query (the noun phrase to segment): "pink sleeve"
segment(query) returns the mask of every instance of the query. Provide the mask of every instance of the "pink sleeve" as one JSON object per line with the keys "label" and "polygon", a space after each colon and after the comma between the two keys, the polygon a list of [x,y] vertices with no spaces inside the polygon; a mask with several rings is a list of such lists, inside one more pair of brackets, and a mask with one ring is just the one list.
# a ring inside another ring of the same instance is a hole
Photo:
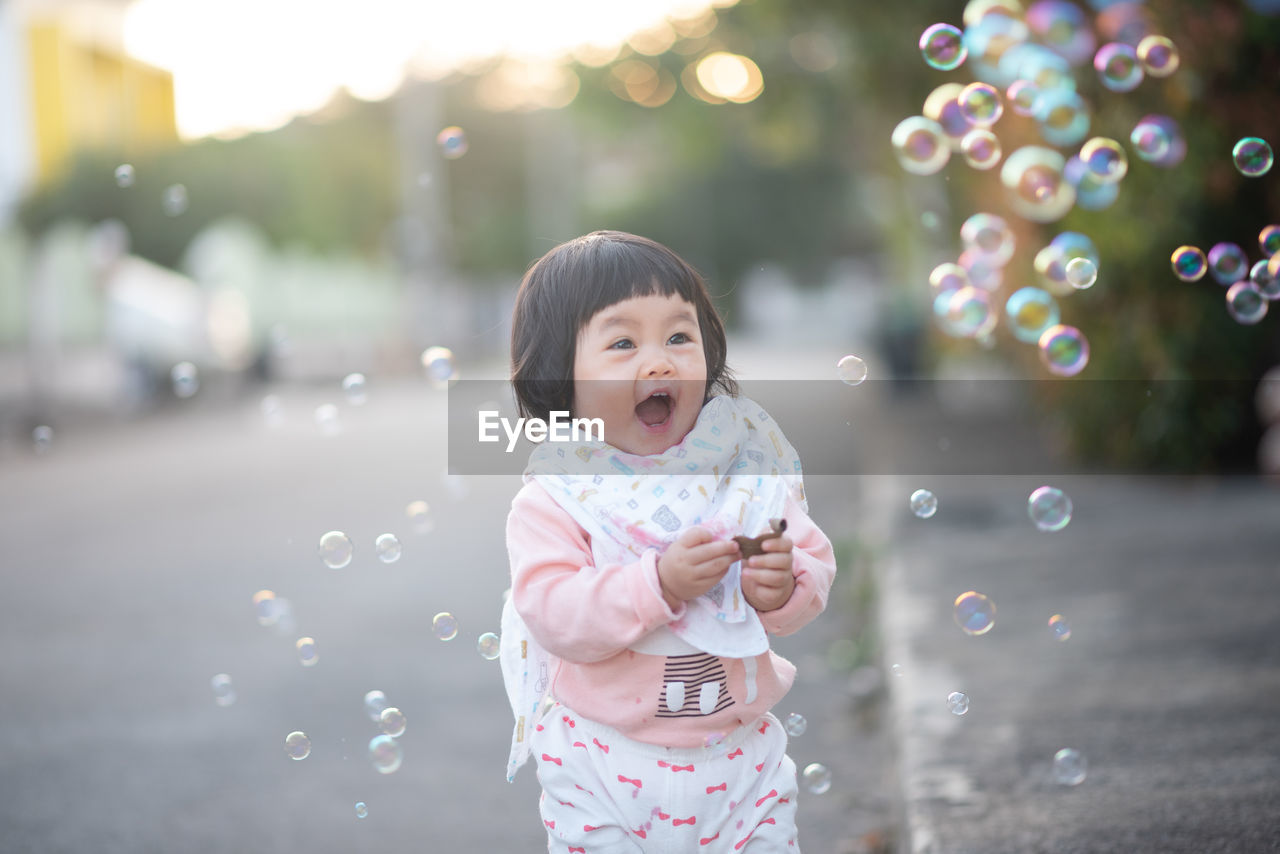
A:
{"label": "pink sleeve", "polygon": [[825,609],[830,588],[835,577],[836,565],[832,545],[826,536],[812,521],[800,506],[789,498],[784,513],[787,523],[787,534],[793,541],[793,571],[796,581],[795,589],[786,604],[775,610],[758,613],[767,632],[777,635],[788,635],[797,631]]}
{"label": "pink sleeve", "polygon": [[636,562],[596,567],[588,537],[575,521],[537,483],[529,483],[515,496],[507,522],[507,543],[512,572],[512,599],[515,609],[539,643],[553,654],[569,662],[590,663],[610,658],[658,627],[682,616],[684,608],[674,612],[662,597],[658,579],[656,550],[648,549]]}

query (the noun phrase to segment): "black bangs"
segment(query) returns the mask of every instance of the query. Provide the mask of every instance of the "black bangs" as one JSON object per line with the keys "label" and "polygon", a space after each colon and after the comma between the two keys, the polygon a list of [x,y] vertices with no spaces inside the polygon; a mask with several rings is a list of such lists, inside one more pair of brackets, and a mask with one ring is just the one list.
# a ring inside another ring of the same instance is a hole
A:
{"label": "black bangs", "polygon": [[676,295],[698,308],[701,281],[695,271],[659,244],[619,232],[595,232],[585,237],[570,250],[561,270],[561,283],[565,289],[566,305],[572,306],[574,336],[599,312],[616,304],[633,298],[654,295],[666,297]]}

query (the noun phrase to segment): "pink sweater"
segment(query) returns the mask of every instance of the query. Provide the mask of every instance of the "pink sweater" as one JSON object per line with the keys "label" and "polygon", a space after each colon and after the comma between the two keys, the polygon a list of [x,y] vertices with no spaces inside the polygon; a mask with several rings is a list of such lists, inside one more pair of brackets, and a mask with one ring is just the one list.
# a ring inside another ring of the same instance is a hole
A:
{"label": "pink sweater", "polygon": [[[770,651],[755,658],[754,697],[748,702],[748,669],[742,660],[708,655],[670,656],[642,654],[627,648],[650,632],[680,617],[685,607],[672,611],[660,593],[656,551],[650,548],[634,563],[595,568],[589,536],[542,487],[531,481],[515,496],[507,523],[507,544],[511,562],[513,605],[536,640],[562,662],[551,680],[552,696],[581,715],[607,725],[638,741],[679,748],[704,746],[709,738],[753,721],[780,701],[794,681],[795,665]],[[824,610],[836,569],[831,543],[793,500],[789,499],[784,513],[793,543],[795,591],[784,607],[758,614],[767,632],[778,635],[792,634]]]}

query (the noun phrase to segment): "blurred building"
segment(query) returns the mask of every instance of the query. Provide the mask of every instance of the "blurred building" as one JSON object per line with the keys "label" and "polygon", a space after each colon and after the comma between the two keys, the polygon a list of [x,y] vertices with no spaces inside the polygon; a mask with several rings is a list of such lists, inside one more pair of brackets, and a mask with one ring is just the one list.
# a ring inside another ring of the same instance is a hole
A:
{"label": "blurred building", "polygon": [[6,130],[0,137],[0,226],[9,221],[20,197],[33,186],[58,178],[78,150],[92,149],[119,151],[124,155],[177,142],[172,75],[168,72],[147,65],[127,56],[123,48],[123,18],[128,4],[119,0],[0,0],[0,126]]}

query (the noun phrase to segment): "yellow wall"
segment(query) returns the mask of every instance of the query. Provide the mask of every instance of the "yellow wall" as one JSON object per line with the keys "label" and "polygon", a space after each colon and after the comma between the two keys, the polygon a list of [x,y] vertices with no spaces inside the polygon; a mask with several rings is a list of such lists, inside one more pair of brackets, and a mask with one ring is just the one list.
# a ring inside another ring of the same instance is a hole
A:
{"label": "yellow wall", "polygon": [[39,22],[27,27],[38,182],[44,183],[60,175],[78,150],[104,149],[128,154],[177,143],[172,75],[100,46],[78,43],[54,22]]}

